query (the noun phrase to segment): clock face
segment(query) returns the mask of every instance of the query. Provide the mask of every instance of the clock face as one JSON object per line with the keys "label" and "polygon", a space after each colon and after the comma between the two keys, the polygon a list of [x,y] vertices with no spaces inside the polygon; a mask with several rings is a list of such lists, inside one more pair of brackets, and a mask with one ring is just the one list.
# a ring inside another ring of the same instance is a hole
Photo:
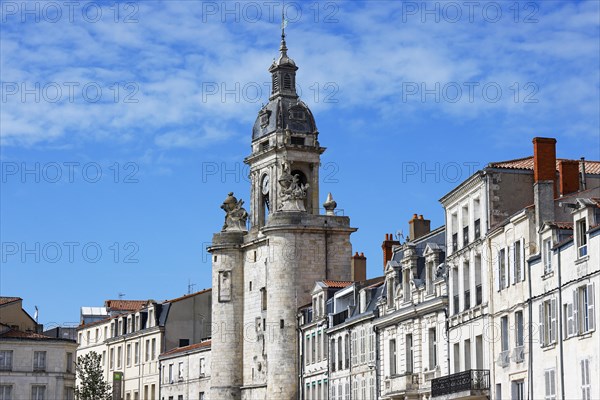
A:
{"label": "clock face", "polygon": [[267,194],[269,193],[269,183],[270,185],[269,175],[265,175],[263,178],[262,183],[262,193],[266,195]]}

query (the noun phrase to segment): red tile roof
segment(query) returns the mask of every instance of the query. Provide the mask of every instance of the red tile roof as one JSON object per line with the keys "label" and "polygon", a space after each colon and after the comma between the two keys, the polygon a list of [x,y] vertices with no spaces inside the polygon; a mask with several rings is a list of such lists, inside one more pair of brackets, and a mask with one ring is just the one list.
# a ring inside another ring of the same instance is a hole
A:
{"label": "red tile roof", "polygon": [[144,307],[148,302],[147,300],[105,300],[105,307],[111,310],[116,311],[136,311]]}
{"label": "red tile roof", "polygon": [[[528,157],[505,161],[497,162],[490,163],[490,167],[495,168],[514,169],[518,169],[533,170],[534,166],[534,160],[533,156]],[[585,166],[586,174],[600,174],[600,161],[591,161],[585,160]],[[556,166],[557,172],[559,165],[560,161],[564,160],[571,161],[580,161],[578,160],[571,160],[567,159],[557,158],[556,162]]]}
{"label": "red tile roof", "polygon": [[342,281],[328,280],[324,280],[323,282],[327,287],[334,288],[344,288],[353,284],[355,282],[349,281]]}
{"label": "red tile roof", "polygon": [[206,348],[211,346],[211,340],[207,340],[202,342],[186,346],[175,348],[166,352],[161,354],[161,356],[171,355],[188,351],[201,348]]}
{"label": "red tile roof", "polygon": [[17,297],[0,297],[0,305],[3,305],[11,303],[17,301],[22,300],[21,298]]}
{"label": "red tile roof", "polygon": [[28,339],[41,340],[48,339],[52,339],[54,338],[48,336],[32,332],[26,332],[12,329],[2,334],[0,334],[0,338],[11,338]]}
{"label": "red tile roof", "polygon": [[548,222],[549,225],[557,227],[558,229],[567,230],[573,230],[573,223],[571,222],[558,222],[554,221],[556,222]]}

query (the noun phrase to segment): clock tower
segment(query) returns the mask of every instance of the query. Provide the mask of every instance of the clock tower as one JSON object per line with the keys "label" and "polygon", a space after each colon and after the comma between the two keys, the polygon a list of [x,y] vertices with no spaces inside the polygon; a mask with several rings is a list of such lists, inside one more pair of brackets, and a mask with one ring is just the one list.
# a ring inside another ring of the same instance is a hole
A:
{"label": "clock tower", "polygon": [[323,206],[327,212],[320,214],[319,174],[320,156],[325,150],[318,142],[318,132],[312,112],[296,93],[296,64],[288,55],[284,32],[282,31],[279,57],[270,66],[272,85],[269,102],[260,109],[252,130],[251,153],[244,161],[250,168],[251,187],[248,213],[242,200],[229,193],[221,207],[225,212],[225,223],[221,231],[214,234],[212,243],[208,250],[212,257],[212,286],[211,399],[296,399],[298,392],[298,356],[297,309],[311,301],[311,291],[318,280],[351,280],[350,264],[352,252],[350,236],[357,229],[350,226],[350,219],[335,211],[336,203],[329,195]]}

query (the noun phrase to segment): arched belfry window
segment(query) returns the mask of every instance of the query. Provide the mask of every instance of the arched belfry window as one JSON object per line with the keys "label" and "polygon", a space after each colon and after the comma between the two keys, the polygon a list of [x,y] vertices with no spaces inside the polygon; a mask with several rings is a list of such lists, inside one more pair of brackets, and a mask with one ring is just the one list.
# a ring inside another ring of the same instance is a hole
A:
{"label": "arched belfry window", "polygon": [[291,77],[289,73],[286,73],[284,76],[283,81],[284,85],[283,88],[286,89],[291,89],[292,87],[292,82]]}
{"label": "arched belfry window", "polygon": [[273,74],[272,79],[272,87],[273,93],[277,92],[279,89],[279,85],[278,78],[277,74]]}

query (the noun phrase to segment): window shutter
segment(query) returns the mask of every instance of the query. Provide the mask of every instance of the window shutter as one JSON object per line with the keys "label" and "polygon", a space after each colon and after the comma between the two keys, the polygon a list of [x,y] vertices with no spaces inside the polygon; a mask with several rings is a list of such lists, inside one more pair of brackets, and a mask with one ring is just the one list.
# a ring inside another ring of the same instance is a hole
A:
{"label": "window shutter", "polygon": [[504,287],[507,288],[510,286],[510,278],[511,272],[510,274],[511,269],[510,260],[510,247],[507,247],[504,253],[505,271],[505,278]]}
{"label": "window shutter", "polygon": [[499,250],[498,253],[496,267],[496,279],[494,279],[495,291],[500,291],[500,286],[501,275],[500,271],[501,259],[501,253]]}
{"label": "window shutter", "polygon": [[579,309],[578,311],[579,306],[578,291],[576,288],[573,292],[573,334],[576,335],[579,333],[579,322],[578,317]]}
{"label": "window shutter", "polygon": [[594,283],[591,283],[587,285],[587,298],[588,304],[587,308],[588,316],[588,330],[590,331],[595,329],[595,318],[594,295]]}
{"label": "window shutter", "polygon": [[512,263],[509,262],[509,266],[513,268],[512,273],[510,277],[510,281],[513,286],[516,282],[516,270],[517,266],[516,251],[516,243],[513,244],[513,249],[512,253],[509,257],[509,259],[512,259]]}
{"label": "window shutter", "polygon": [[545,345],[544,340],[544,328],[545,330],[544,323],[544,310],[543,308],[544,304],[543,302],[539,304],[539,334],[540,334],[539,338],[540,344],[543,347]]}
{"label": "window shutter", "polygon": [[557,312],[557,308],[556,299],[553,298],[551,301],[551,322],[550,320],[551,326],[550,331],[551,337],[550,335],[550,340],[551,344],[556,342],[557,319],[556,321]]}
{"label": "window shutter", "polygon": [[573,309],[573,304],[568,304],[567,307],[567,336],[569,337],[574,335],[574,330]]}
{"label": "window shutter", "polygon": [[554,397],[556,394],[556,375],[555,377],[556,371],[557,370],[553,369],[550,372],[550,381],[551,393]]}
{"label": "window shutter", "polygon": [[524,281],[525,279],[525,243],[524,239],[521,239],[521,252],[520,256],[521,258],[520,269],[520,273],[521,281]]}
{"label": "window shutter", "polygon": [[369,345],[370,350],[369,361],[371,362],[375,361],[375,334],[373,333],[371,333],[369,337],[370,347]]}
{"label": "window shutter", "polygon": [[550,370],[546,370],[544,376],[545,374],[545,393],[546,397],[550,395]]}
{"label": "window shutter", "polygon": [[353,330],[351,334],[351,361],[352,365],[356,365],[357,363],[357,354],[358,350],[357,345],[357,336],[356,331]]}

